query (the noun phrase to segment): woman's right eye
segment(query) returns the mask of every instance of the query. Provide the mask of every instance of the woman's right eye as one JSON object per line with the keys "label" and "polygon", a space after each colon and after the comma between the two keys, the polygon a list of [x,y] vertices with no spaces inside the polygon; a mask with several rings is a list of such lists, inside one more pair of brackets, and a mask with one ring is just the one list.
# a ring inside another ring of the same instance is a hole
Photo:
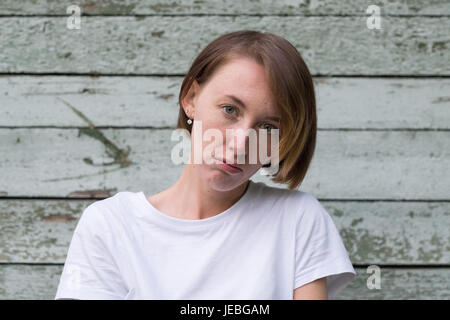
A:
{"label": "woman's right eye", "polygon": [[227,112],[230,110],[235,110],[235,107],[233,106],[228,105],[221,107],[224,109],[226,114],[231,115],[233,114]]}

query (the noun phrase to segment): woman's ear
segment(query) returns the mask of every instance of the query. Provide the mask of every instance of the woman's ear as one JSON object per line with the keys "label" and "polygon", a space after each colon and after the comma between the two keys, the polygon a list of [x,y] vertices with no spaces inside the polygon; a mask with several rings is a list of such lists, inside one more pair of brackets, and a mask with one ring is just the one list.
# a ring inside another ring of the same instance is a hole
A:
{"label": "woman's ear", "polygon": [[[189,114],[189,116],[193,118],[194,113],[195,109],[195,102],[199,92],[199,86],[198,82],[194,79],[194,80],[186,95],[182,100],[183,109],[184,109],[186,114],[190,113]],[[186,111],[189,110],[189,112]]]}

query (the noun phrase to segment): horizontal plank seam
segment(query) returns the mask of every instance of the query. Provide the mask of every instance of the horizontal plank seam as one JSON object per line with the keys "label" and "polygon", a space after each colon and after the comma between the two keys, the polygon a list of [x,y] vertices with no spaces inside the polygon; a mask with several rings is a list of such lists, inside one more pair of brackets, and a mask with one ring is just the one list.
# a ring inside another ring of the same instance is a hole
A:
{"label": "horizontal plank seam", "polygon": [[[445,269],[450,268],[450,264],[407,264],[409,265],[401,264],[383,264],[374,263],[370,264],[352,264],[354,268],[366,268],[373,265],[376,265],[382,268],[409,269],[419,269],[417,268],[426,269]],[[12,262],[0,262],[0,265],[4,266],[13,265],[20,265],[41,266],[63,266],[65,263],[34,263]]]}
{"label": "horizontal plank seam", "polygon": [[[318,201],[331,202],[405,202],[412,203],[416,202],[421,203],[449,203],[450,199],[384,199],[380,198],[368,199],[362,199],[346,198],[342,199],[334,198],[325,198],[317,197]],[[36,197],[14,196],[0,196],[0,201],[15,200],[71,200],[69,201],[78,200],[80,201],[85,200],[93,200],[106,199],[102,197],[97,198],[87,197]]]}
{"label": "horizontal plank seam", "polygon": [[[123,15],[113,14],[90,14],[81,12],[81,17],[213,17],[217,16],[226,17],[368,17],[369,15],[364,12],[360,14],[287,14],[255,14],[245,13],[233,14],[203,13],[159,14],[127,14]],[[428,18],[437,18],[450,17],[450,14],[389,14],[381,12],[383,17],[412,18],[419,18],[423,17]],[[56,14],[52,15],[46,14],[0,14],[0,18],[22,18],[37,17],[42,18],[67,17],[67,14]]]}
{"label": "horizontal plank seam", "polygon": [[[0,77],[11,76],[72,76],[76,77],[80,76],[101,77],[183,77],[187,74],[171,73],[173,74],[149,73],[136,74],[130,73],[99,73],[55,72],[6,72],[0,72]],[[372,78],[387,79],[391,78],[395,79],[400,78],[421,79],[425,78],[440,79],[450,79],[450,74],[446,75],[426,74],[419,75],[417,74],[406,75],[384,74],[353,74],[349,75],[343,74],[312,74],[313,78]]]}
{"label": "horizontal plank seam", "polygon": [[[427,132],[431,131],[444,132],[449,132],[450,128],[322,128],[318,127],[317,131],[350,131],[354,132],[365,131],[371,131],[388,132],[392,131],[399,132],[412,132],[420,131]],[[83,129],[90,128],[87,126],[52,126],[46,125],[38,126],[40,125],[30,126],[1,126],[0,124],[0,129],[66,129],[70,130],[77,129]],[[144,130],[162,130],[175,129],[175,127],[167,126],[156,127],[152,126],[94,126],[98,129],[117,129]]]}

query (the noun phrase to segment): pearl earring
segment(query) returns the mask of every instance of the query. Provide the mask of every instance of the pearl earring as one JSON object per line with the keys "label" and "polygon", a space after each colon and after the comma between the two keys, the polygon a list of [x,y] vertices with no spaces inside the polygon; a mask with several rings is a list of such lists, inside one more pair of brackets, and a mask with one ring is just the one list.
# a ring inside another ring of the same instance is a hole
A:
{"label": "pearl earring", "polygon": [[[190,126],[192,124],[192,120],[189,118],[188,118],[187,122]],[[189,111],[189,109],[187,109],[187,114]]]}

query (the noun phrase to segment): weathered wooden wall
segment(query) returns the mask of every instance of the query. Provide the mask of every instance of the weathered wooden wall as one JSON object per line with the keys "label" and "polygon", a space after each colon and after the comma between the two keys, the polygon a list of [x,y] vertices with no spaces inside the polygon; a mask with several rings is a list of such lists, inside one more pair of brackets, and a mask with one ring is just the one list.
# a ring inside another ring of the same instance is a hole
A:
{"label": "weathered wooden wall", "polygon": [[[218,35],[240,29],[269,31],[285,37],[297,47],[313,73],[317,91],[319,124],[318,145],[310,171],[300,188],[316,195],[333,217],[358,273],[357,278],[339,295],[338,299],[448,299],[450,295],[450,56],[450,2],[443,0],[422,1],[418,0],[366,1],[348,0],[304,1],[300,0],[280,1],[146,1],[142,0],[78,1],[82,11],[81,30],[66,29],[66,8],[72,1],[28,0],[2,0],[0,8],[0,299],[53,299],[74,228],[84,208],[92,202],[125,190],[153,193],[169,187],[183,170],[169,161],[170,135],[178,116],[177,99],[182,77],[199,50]],[[373,3],[381,6],[382,30],[371,30],[366,27],[366,8]],[[381,289],[368,289],[366,267],[377,264],[381,269]],[[251,179],[275,185],[264,177],[257,175]]]}

